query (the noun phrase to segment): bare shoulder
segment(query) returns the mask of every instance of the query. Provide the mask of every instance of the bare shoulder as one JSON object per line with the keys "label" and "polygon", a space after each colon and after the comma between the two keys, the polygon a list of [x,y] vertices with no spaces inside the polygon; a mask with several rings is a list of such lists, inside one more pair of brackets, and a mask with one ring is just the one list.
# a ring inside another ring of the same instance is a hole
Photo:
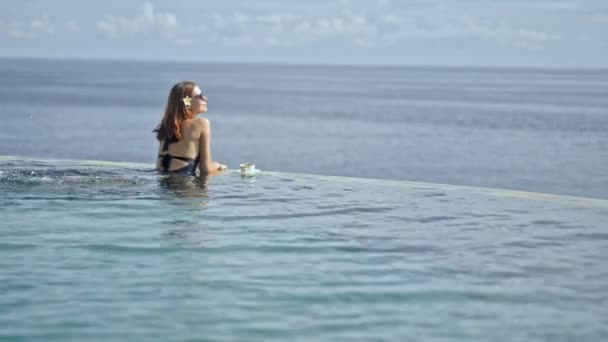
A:
{"label": "bare shoulder", "polygon": [[201,129],[206,131],[210,129],[210,121],[206,118],[196,118],[196,125],[201,128]]}

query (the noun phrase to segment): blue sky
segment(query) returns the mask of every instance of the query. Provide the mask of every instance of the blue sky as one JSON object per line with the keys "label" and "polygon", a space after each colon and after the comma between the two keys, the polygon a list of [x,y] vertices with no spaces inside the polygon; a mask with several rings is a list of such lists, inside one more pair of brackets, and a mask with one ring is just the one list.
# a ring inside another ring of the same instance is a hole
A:
{"label": "blue sky", "polygon": [[78,0],[19,0],[2,3],[0,14],[0,57],[34,57],[252,62],[432,65],[581,67],[608,67],[608,0],[504,0],[500,1],[470,0],[336,0],[280,1],[260,0],[247,2],[240,0],[209,1],[201,0],[141,1],[107,0],[94,2]]}

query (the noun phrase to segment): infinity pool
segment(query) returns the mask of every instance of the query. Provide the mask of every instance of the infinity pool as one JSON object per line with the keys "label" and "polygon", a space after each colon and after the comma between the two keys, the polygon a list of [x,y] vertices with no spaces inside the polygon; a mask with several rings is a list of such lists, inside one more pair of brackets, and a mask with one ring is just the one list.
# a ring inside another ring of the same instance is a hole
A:
{"label": "infinity pool", "polygon": [[158,176],[149,165],[1,157],[0,168],[0,340],[87,341],[287,341],[395,341],[418,340],[447,341],[600,341],[608,338],[608,201],[602,200],[433,184],[264,172],[254,177],[242,177],[236,170],[210,179],[206,185],[192,178]]}

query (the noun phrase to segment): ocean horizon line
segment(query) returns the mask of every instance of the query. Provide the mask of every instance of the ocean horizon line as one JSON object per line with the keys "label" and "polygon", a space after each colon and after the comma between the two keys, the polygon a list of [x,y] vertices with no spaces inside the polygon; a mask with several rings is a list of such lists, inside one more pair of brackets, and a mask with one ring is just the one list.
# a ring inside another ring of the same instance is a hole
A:
{"label": "ocean horizon line", "polygon": [[182,64],[215,65],[254,66],[300,67],[321,68],[325,67],[340,68],[400,69],[459,70],[483,70],[492,71],[509,70],[528,71],[532,70],[537,71],[585,72],[608,72],[608,66],[572,66],[566,65],[560,66],[550,65],[546,66],[536,65],[497,65],[483,64],[478,65],[470,64],[427,64],[405,63],[401,64],[395,63],[344,63],[332,62],[288,61],[270,61],[221,60],[165,59],[161,58],[109,57],[104,57],[38,56],[0,56],[0,60],[9,61],[41,61],[64,62],[98,62],[121,63],[129,63],[140,62],[154,64],[168,64],[177,63]]}

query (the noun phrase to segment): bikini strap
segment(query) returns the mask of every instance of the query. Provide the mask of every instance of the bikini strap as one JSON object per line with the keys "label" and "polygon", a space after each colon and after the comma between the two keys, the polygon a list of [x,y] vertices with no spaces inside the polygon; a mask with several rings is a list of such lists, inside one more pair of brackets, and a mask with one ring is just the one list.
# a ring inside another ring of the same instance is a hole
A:
{"label": "bikini strap", "polygon": [[[167,153],[163,155],[159,154],[158,158],[162,158],[161,165],[163,167],[163,171],[166,172],[169,170],[171,158],[176,159],[188,162],[190,163],[194,161],[196,163],[199,159],[198,155],[196,159],[188,158],[186,157],[172,156],[168,153]],[[163,145],[162,152],[167,151],[169,147],[170,143],[166,139]]]}

